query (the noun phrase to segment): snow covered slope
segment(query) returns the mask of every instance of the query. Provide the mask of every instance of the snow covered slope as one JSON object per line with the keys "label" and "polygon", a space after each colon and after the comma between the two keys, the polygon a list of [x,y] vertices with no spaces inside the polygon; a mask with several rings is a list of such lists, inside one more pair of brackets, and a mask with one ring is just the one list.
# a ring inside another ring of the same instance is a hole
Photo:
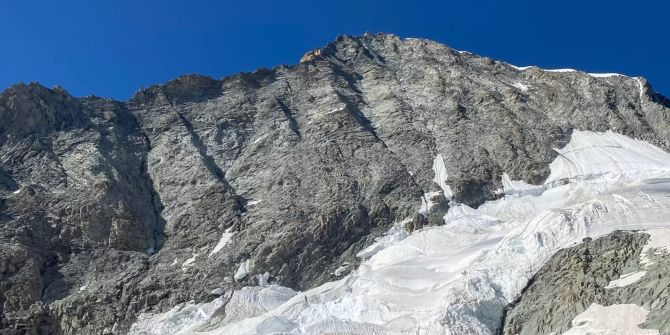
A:
{"label": "snow covered slope", "polygon": [[659,335],[657,330],[641,329],[638,326],[646,321],[646,317],[648,313],[645,309],[639,306],[630,304],[622,305],[614,305],[605,307],[597,304],[592,304],[589,308],[573,320],[574,327],[563,334],[566,335],[588,335],[592,334],[607,335],[616,335],[620,334],[635,335]]}
{"label": "snow covered slope", "polygon": [[[600,236],[617,229],[647,229],[668,227],[667,219],[670,215],[670,154],[647,143],[610,132],[604,133],[574,131],[571,140],[551,165],[551,175],[543,186],[533,186],[506,178],[503,198],[485,203],[477,209],[453,203],[445,217],[445,226],[427,228],[399,238],[384,240],[383,248],[374,248],[357,270],[340,280],[294,295],[283,295],[288,300],[265,312],[249,314],[246,318],[228,322],[212,322],[202,334],[264,334],[273,333],[298,334],[338,333],[361,334],[494,334],[500,325],[504,307],[518,296],[529,280],[557,250],[580,243],[583,238]],[[250,304],[257,303],[252,299],[239,299]]]}

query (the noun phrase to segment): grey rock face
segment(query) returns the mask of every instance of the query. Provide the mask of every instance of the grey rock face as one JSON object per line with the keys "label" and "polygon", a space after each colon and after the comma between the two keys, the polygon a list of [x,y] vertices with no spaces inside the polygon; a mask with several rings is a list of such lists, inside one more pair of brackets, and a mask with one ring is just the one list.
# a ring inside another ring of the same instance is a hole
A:
{"label": "grey rock face", "polygon": [[[533,183],[542,182],[556,153],[551,149],[567,142],[571,129],[603,131],[609,129],[669,148],[668,100],[653,91],[644,79],[619,76],[598,78],[579,72],[549,72],[536,68],[521,70],[504,63],[451,49],[438,43],[380,34],[357,37],[343,36],[319,50],[307,54],[300,64],[236,75],[219,80],[191,74],[138,92],[128,103],[93,97],[75,98],[60,88],[50,90],[35,84],[15,86],[0,94],[0,253],[0,334],[124,334],[139,312],[161,312],[180,302],[211,300],[211,290],[256,284],[258,274],[269,273],[271,280],[296,289],[307,289],[336,278],[333,272],[345,262],[355,269],[356,253],[397,222],[411,217],[410,230],[437,223],[448,207],[443,196],[428,217],[417,214],[423,194],[441,190],[433,181],[433,159],[442,154],[455,200],[474,206],[495,197],[502,173]],[[213,252],[225,232],[235,235],[219,251]]]}
{"label": "grey rock face", "polygon": [[[2,190],[2,211],[0,215],[0,287],[0,303],[3,317],[0,326],[3,333],[32,333],[39,329],[54,331],[60,327],[54,324],[53,316],[44,306],[62,303],[63,299],[76,293],[85,282],[97,276],[96,266],[111,266],[110,271],[117,272],[121,267],[130,273],[134,267],[123,263],[128,259],[145,260],[147,251],[155,249],[162,229],[162,223],[152,199],[153,189],[146,172],[147,143],[135,119],[122,103],[97,98],[77,99],[61,90],[50,90],[34,84],[13,86],[0,96],[2,172],[6,177]],[[70,315],[58,319],[64,322]],[[73,329],[83,329],[76,324]]]}
{"label": "grey rock face", "polygon": [[[634,304],[642,307],[651,312],[643,328],[660,330],[664,334],[670,333],[670,310],[667,306],[670,302],[670,281],[669,277],[670,259],[666,252],[649,256],[654,263],[644,268],[640,263],[640,254],[650,235],[642,233],[616,232],[592,241],[587,241],[577,246],[559,251],[537,274],[521,296],[506,313],[503,334],[559,334],[569,329],[574,318],[594,303],[606,306],[617,304]],[[644,269],[646,275],[632,284],[623,287],[607,288],[608,284],[622,275]]]}

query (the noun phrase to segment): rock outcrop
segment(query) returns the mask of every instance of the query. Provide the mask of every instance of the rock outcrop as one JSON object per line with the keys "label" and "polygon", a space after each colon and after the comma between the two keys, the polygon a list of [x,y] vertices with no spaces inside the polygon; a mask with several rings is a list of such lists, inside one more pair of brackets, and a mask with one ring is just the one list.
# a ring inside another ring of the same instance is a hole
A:
{"label": "rock outcrop", "polygon": [[[593,304],[605,306],[632,304],[642,307],[649,312],[642,328],[658,330],[663,334],[670,334],[670,311],[668,307],[670,300],[670,255],[663,250],[642,255],[645,246],[649,239],[649,235],[642,232],[615,232],[595,240],[587,240],[583,243],[574,247],[562,250],[553,256],[550,260],[534,278],[522,295],[507,311],[504,326],[503,334],[560,334],[570,329],[575,318]],[[641,260],[647,257],[652,264],[641,264]]]}
{"label": "rock outcrop", "polygon": [[[48,89],[36,84],[12,86],[0,96],[0,334],[123,334],[140,312],[162,312],[183,301],[211,301],[213,289],[246,286],[265,279],[296,289],[307,289],[335,278],[357,265],[356,254],[395,223],[408,219],[410,229],[437,223],[448,207],[445,197],[473,206],[498,196],[503,171],[515,179],[540,184],[549,174],[548,165],[574,129],[617,132],[670,148],[669,102],[641,78],[592,76],[578,71],[552,72],[533,67],[524,69],[428,41],[381,34],[358,37],[344,36],[307,56],[297,65],[258,70],[217,80],[193,74],[139,91],[128,103],[95,97],[75,98],[60,88]],[[443,159],[451,195],[434,182],[434,158]],[[426,193],[436,205],[428,212],[418,213]]]}

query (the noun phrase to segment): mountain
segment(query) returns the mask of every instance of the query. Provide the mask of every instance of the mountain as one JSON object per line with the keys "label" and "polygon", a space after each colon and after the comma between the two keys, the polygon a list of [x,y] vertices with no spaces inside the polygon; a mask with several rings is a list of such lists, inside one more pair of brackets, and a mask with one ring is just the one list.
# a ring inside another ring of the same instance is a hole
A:
{"label": "mountain", "polygon": [[[60,87],[49,89],[36,84],[17,84],[0,94],[0,261],[0,334],[168,334],[177,332],[264,333],[275,331],[310,334],[328,332],[485,334],[531,327],[510,318],[547,303],[528,295],[536,284],[559,295],[564,284],[534,279],[551,276],[552,254],[587,237],[598,237],[619,229],[662,228],[668,184],[666,151],[670,148],[670,100],[657,93],[644,78],[514,66],[425,40],[366,34],[361,37],[341,36],[324,47],[307,53],[298,64],[216,79],[192,74],[139,91],[126,103],[98,97],[75,98]],[[540,329],[562,328],[589,305],[572,309]],[[603,282],[623,273],[620,266],[605,274],[588,272]],[[606,217],[617,224],[595,224]],[[611,301],[590,297],[585,303]]]}

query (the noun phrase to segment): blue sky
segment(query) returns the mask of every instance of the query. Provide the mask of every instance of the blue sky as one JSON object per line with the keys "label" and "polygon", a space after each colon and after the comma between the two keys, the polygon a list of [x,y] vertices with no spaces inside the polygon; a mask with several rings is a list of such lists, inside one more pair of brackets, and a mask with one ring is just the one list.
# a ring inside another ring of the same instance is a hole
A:
{"label": "blue sky", "polygon": [[0,90],[15,83],[38,81],[49,87],[59,84],[76,96],[95,95],[127,100],[139,87],[165,82],[181,74],[197,73],[219,77],[257,68],[297,63],[303,53],[326,44],[340,34],[360,35],[366,32],[389,32],[405,37],[420,37],[439,41],[457,49],[466,50],[519,65],[537,65],[548,68],[575,68],[592,72],[615,72],[648,78],[657,91],[670,96],[670,45],[669,2],[660,0],[500,1],[485,0],[455,1],[370,1],[366,0],[314,1],[159,1],[155,0],[27,1],[5,1],[0,8]]}

